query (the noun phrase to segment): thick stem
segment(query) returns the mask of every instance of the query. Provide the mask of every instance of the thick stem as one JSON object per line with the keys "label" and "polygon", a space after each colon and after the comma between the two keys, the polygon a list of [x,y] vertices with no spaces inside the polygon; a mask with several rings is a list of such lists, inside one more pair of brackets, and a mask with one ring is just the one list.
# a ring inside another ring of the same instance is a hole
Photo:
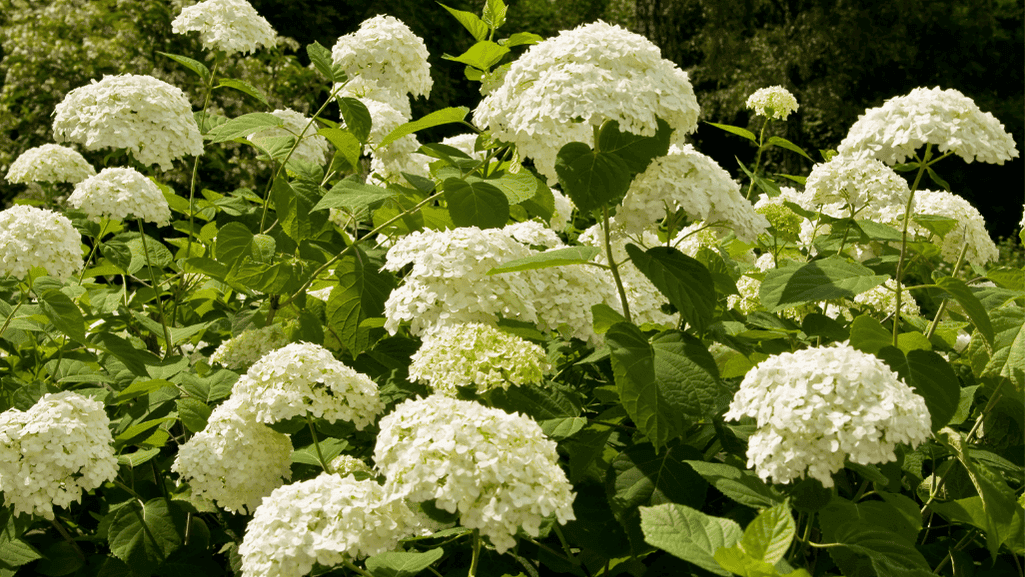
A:
{"label": "thick stem", "polygon": [[932,152],[932,145],[928,144],[925,153],[919,164],[919,170],[910,191],[909,197],[906,205],[902,229],[902,237],[900,253],[895,276],[896,286],[896,306],[894,316],[894,323],[892,335],[892,345],[896,348],[899,333],[903,269],[907,253],[907,236],[913,205],[914,194],[928,165]]}
{"label": "thick stem", "polygon": [[473,529],[472,536],[473,542],[471,566],[469,567],[468,577],[476,577],[476,573],[478,569],[480,555],[481,541],[480,533],[479,529]]}
{"label": "thick stem", "polygon": [[610,219],[607,205],[603,207],[603,225],[604,241],[608,262],[622,302],[624,317],[627,322],[632,322],[626,293],[618,271],[618,266],[613,256],[610,239]]}
{"label": "thick stem", "polygon": [[324,457],[321,449],[316,431],[312,421],[308,416],[307,418],[307,423],[312,436],[313,442],[318,459],[326,473],[331,474],[332,472],[328,463]]}

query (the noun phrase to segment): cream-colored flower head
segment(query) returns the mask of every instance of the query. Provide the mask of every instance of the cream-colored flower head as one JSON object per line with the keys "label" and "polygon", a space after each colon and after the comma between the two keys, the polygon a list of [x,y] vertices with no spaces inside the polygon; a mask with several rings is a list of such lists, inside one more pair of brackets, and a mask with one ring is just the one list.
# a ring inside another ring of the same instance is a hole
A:
{"label": "cream-colored flower head", "polygon": [[90,177],[76,185],[73,194],[67,199],[70,205],[83,211],[92,221],[99,222],[103,217],[115,220],[123,220],[129,217],[155,223],[159,226],[166,226],[171,218],[171,212],[167,201],[158,186],[151,180],[132,168],[105,168],[97,175]]}
{"label": "cream-colored flower head", "polygon": [[569,142],[593,143],[593,128],[608,120],[618,121],[620,130],[644,136],[655,135],[658,117],[674,128],[674,142],[681,142],[684,136],[696,130],[699,107],[687,74],[671,62],[662,58],[659,48],[642,36],[600,21],[570,30],[532,46],[512,64],[501,86],[486,96],[474,112],[474,124],[489,129],[494,137],[516,145],[521,155],[532,159],[538,171],[551,180],[556,180],[555,162],[558,151]]}
{"label": "cream-colored flower head", "polygon": [[850,206],[856,211],[856,218],[873,220],[885,223],[894,223],[903,217],[911,191],[906,180],[880,161],[870,157],[837,155],[825,163],[816,164],[807,178],[805,186],[805,192],[814,206],[839,204],[840,208],[833,206],[823,212],[850,217]]}
{"label": "cream-colored flower head", "polygon": [[746,102],[746,107],[753,110],[759,115],[778,120],[785,120],[791,113],[796,112],[799,106],[794,95],[780,85],[759,89],[750,95]]}
{"label": "cream-colored flower head", "polygon": [[57,141],[69,141],[81,144],[89,151],[104,148],[126,149],[143,165],[159,165],[162,170],[171,170],[174,160],[186,156],[203,154],[203,142],[188,99],[180,89],[151,76],[126,74],[119,76],[106,76],[100,81],[72,90],[56,108],[53,129]]}
{"label": "cream-colored flower head", "polygon": [[287,344],[289,339],[281,325],[274,324],[259,328],[251,328],[221,343],[211,356],[210,360],[231,369],[238,370],[246,370],[266,354]]}
{"label": "cream-colored flower head", "polygon": [[47,144],[24,151],[11,165],[6,176],[7,180],[12,183],[45,182],[62,182],[77,183],[97,173],[81,154],[70,148],[53,144]]}
{"label": "cream-colored flower head", "polygon": [[196,5],[183,8],[181,12],[172,22],[172,32],[179,34],[184,34],[194,31],[199,32],[201,44],[209,50],[220,50],[229,54],[254,52],[260,47],[273,47],[277,41],[276,32],[266,19],[260,16],[247,0],[207,0]]}
{"label": "cream-colored flower head", "polygon": [[1019,155],[1012,137],[991,113],[983,113],[973,101],[957,90],[936,88],[915,88],[908,95],[892,98],[879,107],[867,110],[852,127],[837,149],[840,154],[852,154],[863,151],[890,165],[901,163],[915,155],[915,151],[927,143],[935,145],[939,153],[952,152],[965,160],[1000,164]]}
{"label": "cream-colored flower head", "polygon": [[66,279],[82,268],[81,236],[68,218],[53,211],[22,205],[17,205],[0,212],[0,276],[11,276],[18,279],[24,279],[33,267],[42,267],[48,275],[62,279]]}
{"label": "cream-colored flower head", "polygon": [[402,22],[391,16],[376,16],[363,22],[358,31],[340,37],[331,50],[334,63],[342,67],[350,78],[359,77],[365,80],[376,82],[379,87],[396,94],[412,94],[416,96],[428,96],[433,85],[426,46],[421,38],[417,36]]}
{"label": "cream-colored flower head", "polygon": [[[940,248],[943,259],[952,264],[956,263],[962,248],[967,244],[966,261],[980,267],[999,258],[999,251],[986,228],[985,222],[980,212],[965,199],[951,192],[922,190],[915,193],[915,214],[946,217],[956,221],[956,225],[944,237],[942,241],[937,243]],[[925,237],[931,237],[932,233],[916,222],[912,222],[912,230]]]}

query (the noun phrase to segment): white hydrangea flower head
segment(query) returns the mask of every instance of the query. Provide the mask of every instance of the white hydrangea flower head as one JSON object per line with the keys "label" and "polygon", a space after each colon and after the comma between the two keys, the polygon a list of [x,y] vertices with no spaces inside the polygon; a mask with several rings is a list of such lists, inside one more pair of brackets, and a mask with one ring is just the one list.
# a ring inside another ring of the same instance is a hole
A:
{"label": "white hydrangea flower head", "polygon": [[666,216],[666,205],[672,211],[683,209],[692,219],[713,223],[723,222],[729,225],[738,238],[747,242],[753,241],[768,228],[768,220],[756,212],[752,204],[743,197],[740,187],[725,170],[709,157],[698,152],[689,144],[681,148],[674,145],[666,156],[653,160],[645,171],[634,179],[613,220],[629,234],[637,234],[651,229]]}
{"label": "white hydrangea flower head", "polygon": [[[938,243],[943,259],[952,264],[956,262],[963,246],[967,245],[966,261],[980,267],[999,258],[999,251],[987,230],[981,213],[966,200],[958,195],[944,191],[936,191],[922,190],[915,193],[915,214],[941,216],[957,221],[957,225]],[[921,236],[931,237],[932,233],[912,220],[911,229]]]}
{"label": "white hydrangea flower head", "polygon": [[520,528],[530,536],[537,536],[542,519],[554,514],[560,525],[574,519],[572,487],[559,465],[555,442],[545,438],[539,425],[527,417],[440,395],[433,395],[425,399],[406,400],[382,420],[373,459],[386,479],[385,488],[391,494],[419,502],[433,500],[440,509],[459,514],[461,526],[477,529],[491,540],[500,554],[515,545],[514,536]]}
{"label": "white hydrangea flower head", "polygon": [[15,514],[38,515],[50,520],[54,519],[53,507],[65,507],[80,500],[83,492],[90,491],[115,478],[118,471],[118,463],[114,451],[109,419],[102,403],[70,391],[46,394],[27,411],[11,409],[0,414],[0,489],[3,493],[6,506],[13,508]]}
{"label": "white hydrangea flower head", "polygon": [[1023,229],[1025,229],[1025,205],[1023,205],[1023,214],[1021,222],[1019,223],[1019,227]]}
{"label": "white hydrangea flower head", "polygon": [[399,180],[403,172],[429,178],[428,165],[432,158],[415,152],[419,149],[420,144],[415,135],[410,134],[398,139],[384,147],[377,146],[391,131],[409,120],[409,116],[387,102],[368,99],[361,100],[370,112],[372,125],[368,140],[372,149],[371,172],[376,173],[386,180]]}
{"label": "white hydrangea flower head", "polygon": [[345,84],[334,83],[333,88],[339,97],[345,97],[356,98],[364,102],[369,100],[386,104],[400,113],[407,121],[412,117],[411,100],[407,92],[401,91],[395,91],[383,86],[377,81],[360,76],[348,80]]}
{"label": "white hydrangea flower head", "polygon": [[191,438],[181,447],[171,470],[179,474],[183,482],[187,482],[196,496],[214,500],[219,507],[235,513],[252,513],[262,500],[291,477],[292,444],[288,436],[256,421],[252,413],[242,406],[238,399],[230,398],[212,411],[206,428]]}
{"label": "white hydrangea flower head", "polygon": [[252,412],[258,422],[271,424],[295,417],[311,416],[333,422],[340,420],[352,422],[359,431],[371,424],[385,410],[377,386],[370,378],[335,359],[331,352],[318,345],[307,343],[293,343],[267,353],[233,385],[232,394],[246,410]]}
{"label": "white hydrangea flower head", "polygon": [[65,280],[84,266],[81,247],[81,236],[68,218],[53,211],[22,205],[17,205],[0,212],[0,275],[24,279],[33,267],[42,267],[48,275]]}
{"label": "white hydrangea flower head", "polygon": [[536,221],[525,221],[507,225],[501,230],[505,233],[517,241],[528,246],[548,248],[564,248],[564,244],[559,236],[551,229]]}
{"label": "white hydrangea flower head", "polygon": [[365,20],[356,32],[340,37],[332,49],[333,63],[342,67],[350,78],[357,76],[375,82],[394,93],[409,93],[415,96],[428,96],[433,85],[428,60],[429,55],[424,41],[413,33],[404,23],[394,17],[381,15]]}
{"label": "white hydrangea flower head", "polygon": [[299,134],[303,135],[291,157],[321,166],[325,164],[330,145],[325,137],[317,134],[318,126],[316,122],[310,123],[310,119],[296,111],[287,108],[275,110],[270,113],[284,121],[284,125],[266,127],[248,136],[249,140],[258,145],[270,138],[287,137],[298,138]]}
{"label": "white hydrangea flower head", "polygon": [[838,147],[838,153],[845,155],[863,151],[890,165],[901,163],[915,155],[915,151],[926,144],[935,144],[940,154],[950,151],[970,163],[976,161],[1000,164],[1019,155],[1012,137],[991,113],[983,113],[973,100],[956,90],[935,88],[916,88],[906,95],[889,99],[880,107],[869,109],[852,126],[847,136]]}
{"label": "white hydrangea flower head", "polygon": [[[744,273],[737,281],[738,295],[727,295],[727,306],[747,315],[759,310],[763,310],[759,294],[761,284],[761,280]],[[777,267],[772,253],[765,253],[757,257],[753,272],[765,273]],[[780,311],[785,315],[789,310]]]}
{"label": "white hydrangea flower head", "polygon": [[391,496],[373,480],[356,481],[354,477],[325,473],[313,479],[280,487],[264,500],[249,523],[239,551],[243,577],[291,577],[308,574],[316,564],[327,567],[394,550],[400,540],[413,534],[416,522],[412,512],[404,502]]}
{"label": "white hydrangea flower head", "polygon": [[247,329],[241,333],[221,343],[210,357],[211,362],[218,363],[227,368],[237,370],[246,370],[266,354],[287,344],[289,340],[282,326],[277,324],[273,324],[265,327]]}
{"label": "white hydrangea flower head", "polygon": [[903,442],[915,447],[930,436],[930,414],[923,400],[877,357],[853,349],[847,343],[774,355],[748,371],[724,418],[736,421],[745,416],[754,417],[758,428],[748,441],[748,463],[763,480],[785,483],[807,476],[817,479],[826,487],[833,487],[831,475],[844,467],[845,457],[858,464],[877,464],[895,460],[894,446]]}
{"label": "white hydrangea flower head", "polygon": [[759,115],[778,120],[785,120],[791,113],[796,112],[799,106],[794,95],[780,85],[758,89],[749,96],[745,104],[746,108],[754,110]]}
{"label": "white hydrangea flower head", "polygon": [[260,47],[273,48],[277,43],[277,34],[268,21],[259,15],[247,0],[206,0],[195,5],[183,8],[180,13],[172,22],[172,31],[177,34],[184,34],[195,31],[200,33],[200,40],[204,47],[212,51],[222,51],[229,54],[254,52]]}
{"label": "white hydrangea flower head", "polygon": [[71,141],[84,145],[87,150],[106,148],[126,149],[143,165],[159,165],[162,170],[173,169],[173,160],[189,155],[196,156],[203,153],[203,141],[193,115],[190,102],[180,89],[151,76],[126,74],[118,76],[107,75],[100,81],[72,90],[56,108],[53,129],[57,141]]}
{"label": "white hydrangea flower head", "polygon": [[47,144],[24,151],[10,166],[6,178],[11,183],[48,182],[63,182],[76,183],[96,174],[94,167],[86,161],[84,157],[76,151],[70,148],[54,144]]}
{"label": "white hydrangea flower head", "polygon": [[552,189],[555,210],[550,221],[550,227],[557,232],[562,232],[566,230],[571,222],[573,213],[576,207],[570,198],[564,195],[558,190]]}
{"label": "white hydrangea flower head", "polygon": [[782,239],[791,242],[795,242],[799,239],[803,218],[783,203],[789,199],[782,195],[774,197],[764,195],[760,197],[754,206],[756,212],[763,214]]}
{"label": "white hydrangea flower head", "polygon": [[[685,254],[695,259],[699,251],[703,248],[715,249],[720,240],[719,236],[714,228],[707,226],[703,221],[696,221],[684,227],[677,232],[672,240],[671,245]],[[754,262],[754,257],[751,255],[750,261]],[[647,233],[645,238],[651,238]]]}
{"label": "white hydrangea flower head", "polygon": [[556,180],[555,162],[558,151],[567,143],[576,141],[593,145],[593,128],[608,120],[618,121],[620,130],[643,136],[653,136],[657,130],[657,117],[674,129],[673,140],[681,143],[684,136],[696,130],[699,107],[687,74],[662,57],[659,48],[642,36],[600,21],[584,25],[533,45],[512,64],[501,85],[483,99],[474,112],[474,124],[489,129],[495,138],[515,144],[522,156],[533,159],[536,169],[551,181]]}
{"label": "white hydrangea flower head", "polygon": [[104,168],[97,175],[89,177],[76,185],[67,202],[72,206],[84,212],[92,221],[97,222],[104,218],[120,221],[130,217],[165,226],[171,221],[171,212],[167,201],[159,187],[151,180],[131,167],[117,168]]}
{"label": "white hydrangea flower head", "polygon": [[356,473],[364,473],[372,478],[375,474],[369,465],[364,461],[350,455],[340,454],[329,462],[329,469],[336,474],[343,477]]}
{"label": "white hydrangea flower head", "polygon": [[[888,279],[882,284],[855,296],[853,300],[856,305],[872,310],[881,315],[891,315],[896,309],[896,294],[897,284],[895,279]],[[921,312],[917,302],[905,285],[901,287],[901,315],[905,317],[920,316]]]}
{"label": "white hydrangea flower head", "polygon": [[435,392],[455,396],[458,387],[473,386],[480,393],[493,389],[540,384],[551,367],[544,350],[535,344],[491,326],[477,323],[444,326],[424,336],[422,346],[412,357],[409,372],[410,378],[428,384]]}
{"label": "white hydrangea flower head", "polygon": [[886,165],[872,157],[835,155],[829,162],[816,164],[807,178],[805,186],[805,194],[810,195],[811,204],[830,206],[829,213],[836,212],[836,204],[841,205],[842,216],[850,217],[850,205],[855,211],[855,217],[886,223],[895,223],[902,219],[911,192],[906,180]]}

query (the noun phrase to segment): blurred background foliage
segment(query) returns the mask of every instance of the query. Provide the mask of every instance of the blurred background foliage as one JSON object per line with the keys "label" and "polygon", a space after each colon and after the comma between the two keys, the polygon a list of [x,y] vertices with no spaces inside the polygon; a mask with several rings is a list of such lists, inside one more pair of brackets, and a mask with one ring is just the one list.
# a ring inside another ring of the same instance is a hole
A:
{"label": "blurred background foliage", "polygon": [[[691,77],[705,120],[760,129],[760,123],[743,107],[748,94],[763,86],[782,85],[796,95],[801,109],[785,123],[775,123],[771,130],[811,151],[834,148],[863,111],[920,86],[958,89],[1000,120],[1012,134],[1020,152],[1025,148],[1025,30],[1022,0],[509,0],[509,20],[503,32],[531,31],[546,37],[597,18],[627,27],[650,38]],[[199,108],[201,93],[197,78],[159,54],[159,50],[205,59],[195,37],[172,34],[169,21],[191,0],[0,0],[0,177],[23,150],[52,141],[51,113],[67,92],[105,74],[150,74],[183,88]],[[222,76],[244,79],[267,92],[273,108],[289,107],[306,112],[326,91],[309,69],[303,45],[316,41],[330,48],[340,35],[354,31],[364,19],[386,13],[401,19],[427,42],[435,83],[430,99],[413,102],[414,117],[443,106],[474,105],[479,99],[476,85],[463,78],[462,65],[441,59],[443,54],[458,54],[470,46],[471,38],[437,3],[425,0],[399,2],[379,0],[249,0],[291,42],[246,58],[233,58],[221,65]],[[937,167],[950,186],[980,209],[995,237],[1012,235],[1020,220],[1025,194],[1025,164],[1020,157],[1001,169],[952,159]],[[751,163],[755,151],[746,141],[704,124],[692,138],[696,146],[739,177],[737,162]],[[249,185],[254,176],[231,150],[204,155],[201,166],[206,186],[227,189]],[[229,116],[254,109],[255,102],[235,91],[217,90],[212,106],[215,112]],[[796,155],[775,149],[768,158],[769,171],[806,176],[811,163]],[[449,7],[479,12],[481,0],[448,0]],[[123,157],[95,153],[86,156],[100,166],[124,161]],[[185,184],[187,166],[161,175],[161,180]],[[26,189],[0,182],[0,197],[7,201]]]}

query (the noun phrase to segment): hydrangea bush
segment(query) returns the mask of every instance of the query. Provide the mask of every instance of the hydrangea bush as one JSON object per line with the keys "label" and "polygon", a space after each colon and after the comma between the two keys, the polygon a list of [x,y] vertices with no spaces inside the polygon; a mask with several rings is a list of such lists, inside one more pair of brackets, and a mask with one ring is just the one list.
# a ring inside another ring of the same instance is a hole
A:
{"label": "hydrangea bush", "polygon": [[[21,204],[0,212],[0,416],[1,574],[84,575],[510,575],[1022,575],[1025,271],[995,264],[998,252],[977,209],[947,188],[940,174],[953,161],[1005,162],[1019,152],[999,122],[958,91],[920,88],[866,112],[836,149],[810,153],[764,129],[803,112],[783,86],[763,87],[748,98],[762,132],[713,123],[758,152],[737,178],[685,140],[702,113],[689,77],[644,37],[599,21],[546,39],[527,33],[504,34],[505,4],[488,0],[481,13],[449,10],[475,43],[443,70],[429,67],[425,43],[395,17],[376,15],[329,46],[306,46],[320,101],[313,109],[266,99],[278,87],[221,79],[218,86],[243,92],[251,108],[239,114],[210,104],[216,73],[262,56],[281,40],[245,0],[208,0],[167,15],[167,26],[203,45],[202,52],[169,57],[197,80],[181,88],[142,74],[109,75],[67,92],[54,112],[53,139],[113,153],[93,168],[72,149],[50,144],[23,154],[6,175],[10,182],[38,181],[55,188],[50,211]],[[480,104],[413,117],[410,98],[428,96],[436,75],[453,73],[480,83]],[[193,166],[227,147],[245,167],[238,183],[170,182],[169,168]],[[816,163],[808,175],[772,175],[761,166],[762,152],[774,147]]]}

